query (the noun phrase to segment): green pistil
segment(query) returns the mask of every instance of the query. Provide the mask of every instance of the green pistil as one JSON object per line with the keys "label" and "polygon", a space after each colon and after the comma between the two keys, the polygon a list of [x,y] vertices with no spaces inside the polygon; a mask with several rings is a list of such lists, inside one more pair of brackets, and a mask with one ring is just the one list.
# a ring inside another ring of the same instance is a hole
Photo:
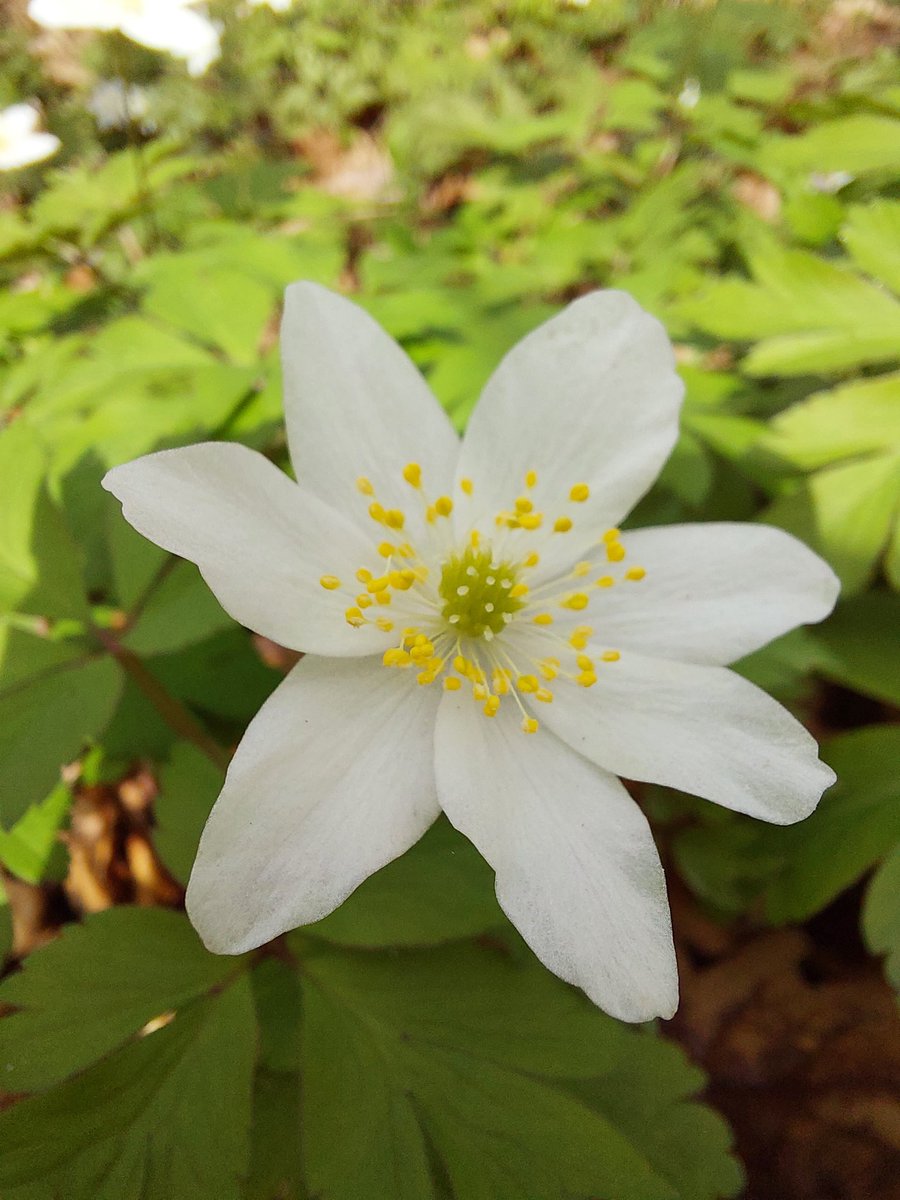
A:
{"label": "green pistil", "polygon": [[517,570],[508,563],[493,564],[490,550],[468,548],[461,554],[452,556],[443,565],[439,589],[443,602],[442,615],[452,629],[465,638],[482,637],[488,629],[496,636],[506,627],[505,615],[510,616],[523,607],[523,599],[509,595],[517,582]]}

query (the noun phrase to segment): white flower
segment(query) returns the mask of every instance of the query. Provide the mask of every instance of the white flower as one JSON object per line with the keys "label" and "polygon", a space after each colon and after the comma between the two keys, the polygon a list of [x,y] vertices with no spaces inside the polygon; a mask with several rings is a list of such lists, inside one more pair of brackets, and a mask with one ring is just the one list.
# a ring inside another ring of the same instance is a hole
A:
{"label": "white flower", "polygon": [[118,129],[126,127],[132,122],[138,122],[144,130],[148,127],[148,123],[144,122],[149,106],[146,90],[137,85],[125,85],[121,79],[106,79],[97,84],[87,102],[87,106],[94,116],[100,130]]}
{"label": "white flower", "polygon": [[197,0],[30,0],[28,14],[36,23],[48,28],[117,30],[130,39],[149,48],[164,51],[185,60],[190,74],[201,75],[219,55],[219,34],[215,25],[206,18],[190,10]]}
{"label": "white flower", "polygon": [[616,776],[673,786],[765,820],[786,824],[807,816],[834,777],[807,731],[775,701],[723,666],[802,622],[820,620],[831,610],[839,587],[829,567],[794,538],[772,527],[725,523],[618,531],[616,525],[647,490],[674,446],[682,387],[663,328],[624,292],[588,294],[529,335],[506,356],[485,388],[462,444],[410,359],[363,310],[317,285],[290,286],[282,330],[288,436],[297,483],[242,445],[210,443],[153,454],[109,471],[104,481],[135,528],[158,544],[195,562],[227,611],[250,628],[306,654],[249,725],[205,830],[187,894],[190,917],[211,950],[235,954],[329,913],[369,875],[411,847],[442,809],[494,867],[499,902],[542,962],[620,1019],[643,1020],[675,1011],[677,980],[663,874],[646,820]]}
{"label": "white flower", "polygon": [[57,152],[61,143],[56,136],[37,130],[40,114],[29,104],[17,104],[0,111],[0,171],[14,170],[48,158]]}
{"label": "white flower", "polygon": [[291,6],[294,0],[247,0],[250,7],[259,7],[265,5],[274,11],[281,12],[287,11]]}

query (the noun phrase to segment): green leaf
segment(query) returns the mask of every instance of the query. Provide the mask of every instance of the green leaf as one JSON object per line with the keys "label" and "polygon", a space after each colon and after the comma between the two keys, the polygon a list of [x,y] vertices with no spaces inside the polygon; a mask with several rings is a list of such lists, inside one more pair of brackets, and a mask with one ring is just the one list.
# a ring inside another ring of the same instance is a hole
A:
{"label": "green leaf", "polygon": [[799,135],[772,139],[762,149],[759,160],[762,170],[777,175],[845,171],[855,175],[894,170],[900,157],[900,120],[885,116],[865,113],[822,121]]}
{"label": "green leaf", "polygon": [[139,655],[144,656],[171,653],[206,639],[234,625],[233,619],[224,611],[193,563],[182,561],[176,563],[146,597],[135,625],[122,637],[122,644]]}
{"label": "green leaf", "polygon": [[842,240],[860,269],[873,277],[882,281],[896,293],[900,295],[900,200],[879,200],[865,206],[855,206],[850,209],[847,223],[842,232]]}
{"label": "green leaf", "polygon": [[118,666],[111,659],[79,657],[58,664],[0,690],[0,821],[9,826],[16,822],[31,805],[44,799],[58,780],[61,767],[76,757],[85,744],[100,733],[112,715],[121,690],[122,678]]}
{"label": "green leaf", "polygon": [[165,1027],[132,1043],[57,1088],[18,1103],[0,1115],[0,1139],[4,1147],[0,1171],[4,1200],[87,1200],[172,1200],[183,1197],[193,1200],[241,1200],[240,1180],[247,1169],[254,1041],[253,1011],[249,983],[244,977],[219,994],[189,1004]]}
{"label": "green leaf", "polygon": [[300,1150],[300,1081],[298,1075],[261,1070],[257,1074],[254,1093],[250,1168],[244,1192],[246,1200],[306,1200],[307,1193],[303,1183]]}
{"label": "green leaf", "polygon": [[96,1061],[132,1037],[151,1020],[217,988],[235,971],[235,960],[208,953],[183,914],[161,909],[118,907],[88,917],[84,924],[67,926],[59,939],[28,956],[23,970],[0,985],[0,1001],[20,1010],[0,1022],[0,1059],[5,1087],[14,1092],[44,1089]]}
{"label": "green leaf", "polygon": [[885,725],[857,730],[833,739],[823,749],[823,757],[838,774],[838,782],[825,793],[817,809],[807,820],[794,827],[778,831],[777,840],[782,846],[786,864],[782,875],[773,882],[767,896],[767,913],[773,921],[804,920],[817,912],[864,873],[900,840],[900,782],[897,775],[897,764],[900,759],[900,727]]}
{"label": "green leaf", "polygon": [[897,653],[900,648],[900,596],[886,591],[876,591],[841,604],[829,620],[815,631],[814,637],[826,652],[818,668],[836,682],[893,705],[900,705],[900,678],[896,669]]}
{"label": "green leaf", "polygon": [[[616,1196],[616,1200],[695,1199],[734,1194],[741,1177],[727,1156],[727,1134],[710,1112],[693,1121],[682,1100],[702,1084],[702,1077],[675,1049],[608,1019],[530,960],[520,963],[467,945],[388,955],[314,952],[305,958],[303,1135],[309,1186],[323,1200],[358,1200],[362,1195],[434,1200],[452,1193],[470,1200],[545,1200],[549,1197]],[[618,1105],[574,1090],[571,1080],[601,1081],[612,1076],[624,1094],[621,1119]],[[664,1124],[678,1123],[682,1137],[666,1156]],[[701,1182],[695,1191],[681,1191],[676,1181],[683,1176]]]}
{"label": "green leaf", "polygon": [[71,794],[65,784],[59,783],[44,801],[29,808],[8,833],[0,828],[0,862],[17,877],[35,885],[49,879],[61,880],[65,875],[68,865],[68,856],[59,839],[59,831],[68,815],[71,804]]}
{"label": "green leaf", "polygon": [[892,454],[826,468],[816,473],[778,500],[762,514],[762,519],[794,534],[824,556],[841,579],[843,594],[851,595],[861,590],[870,580],[887,546],[900,506],[900,454]]}
{"label": "green leaf", "polygon": [[412,849],[370,877],[333,913],[305,930],[309,934],[348,946],[421,946],[472,936],[507,923],[494,896],[493,873],[468,840],[441,817]]}
{"label": "green leaf", "polygon": [[897,900],[900,895],[900,843],[875,874],[868,890],[863,909],[863,931],[868,945],[873,954],[885,955],[885,972],[893,987],[900,992],[900,905]]}
{"label": "green leaf", "polygon": [[159,776],[159,792],[154,803],[155,823],[154,844],[169,871],[181,882],[186,884],[194,861],[201,833],[223,782],[223,774],[209,759],[193,746],[182,742],[174,747],[169,761],[161,770]]}

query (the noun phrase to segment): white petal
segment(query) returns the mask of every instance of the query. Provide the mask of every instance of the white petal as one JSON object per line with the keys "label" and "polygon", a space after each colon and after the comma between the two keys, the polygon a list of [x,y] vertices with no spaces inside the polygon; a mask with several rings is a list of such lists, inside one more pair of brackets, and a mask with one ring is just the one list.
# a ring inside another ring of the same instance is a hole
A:
{"label": "white petal", "polygon": [[153,4],[148,4],[140,12],[122,17],[120,28],[127,37],[150,48],[165,51],[187,60],[192,74],[200,74],[219,55],[219,36],[216,27],[204,17],[184,8],[179,4],[159,4],[158,0]]}
{"label": "white petal", "polygon": [[[108,471],[102,485],[123,503],[123,516],[144,536],[164,548],[196,563],[221,604],[236,620],[290,648],[320,654],[347,656],[378,653],[392,640],[369,625],[362,629],[350,628],[343,616],[359,587],[352,574],[372,553],[358,531],[337,513],[298,486],[260,454],[235,443],[204,443],[148,455]],[[342,583],[337,590],[324,590],[319,581],[324,575],[335,575]]]}
{"label": "white petal", "polygon": [[372,481],[380,504],[405,511],[414,528],[420,526],[421,499],[402,478],[403,467],[412,461],[421,464],[424,485],[432,498],[450,492],[460,441],[416,366],[374,319],[351,301],[316,284],[302,281],[287,288],[281,338],[287,430],[292,462],[298,480],[340,510],[355,515],[367,530],[377,529],[366,515],[369,499],[356,493],[355,480],[362,476]]}
{"label": "white petal", "polygon": [[43,160],[56,153],[60,145],[59,139],[50,133],[34,133],[14,143],[4,146],[0,145],[0,170],[12,170]]}
{"label": "white petal", "polygon": [[39,118],[39,112],[30,104],[20,103],[8,107],[0,113],[0,133],[4,139],[17,140],[24,139],[36,129]]}
{"label": "white petal", "polygon": [[[554,702],[539,705],[539,720],[586,758],[623,777],[670,786],[775,824],[789,824],[807,817],[835,777],[831,769],[818,760],[816,741],[790,713],[760,689],[725,668],[680,663],[644,657],[625,650],[619,662],[598,664],[598,683],[588,690],[567,684],[556,689]],[[587,653],[597,655],[599,647],[590,646]]]}
{"label": "white petal", "polygon": [[368,876],[406,851],[425,831],[438,814],[433,771],[433,727],[440,694],[436,689],[419,688],[404,674],[369,660],[342,661],[307,657],[293,670],[252,721],[231,763],[224,786],[204,830],[187,893],[188,915],[208,947],[218,953],[241,953],[293,927],[318,920],[339,905]]}
{"label": "white petal", "polygon": [[[591,591],[590,619],[607,643],[653,656],[717,665],[735,661],[798,625],[820,621],[832,611],[841,584],[826,562],[791,535],[770,526],[730,523],[661,526],[630,531],[621,538],[628,554],[623,569],[632,564],[644,568],[647,576],[636,582],[625,579],[615,586]],[[582,624],[587,614],[574,615],[569,624]]]}
{"label": "white petal", "polygon": [[111,30],[117,27],[119,19],[118,7],[107,0],[29,0],[28,15],[35,23],[47,28]]}
{"label": "white petal", "polygon": [[[623,291],[598,291],[581,298],[527,336],[507,354],[487,384],[470,421],[463,443],[459,474],[473,478],[475,501],[486,533],[496,512],[508,509],[522,492],[526,471],[535,470],[539,479],[533,493],[535,508],[552,520],[568,510],[575,527],[553,543],[553,558],[567,563],[583,557],[582,549],[625,515],[649,488],[675,444],[683,386],[675,371],[672,350],[664,328]],[[590,486],[590,498],[584,503],[568,505],[569,490],[579,482]]]}
{"label": "white petal", "polygon": [[496,872],[497,900],[541,961],[558,976],[582,988],[595,1003],[614,1016],[631,1022],[671,1016],[677,1006],[677,977],[663,873],[646,820],[618,780],[585,761],[549,733],[524,734],[508,706],[495,718],[487,720],[468,695],[447,694],[439,712],[436,739],[436,769],[440,804],[453,824],[470,838]]}

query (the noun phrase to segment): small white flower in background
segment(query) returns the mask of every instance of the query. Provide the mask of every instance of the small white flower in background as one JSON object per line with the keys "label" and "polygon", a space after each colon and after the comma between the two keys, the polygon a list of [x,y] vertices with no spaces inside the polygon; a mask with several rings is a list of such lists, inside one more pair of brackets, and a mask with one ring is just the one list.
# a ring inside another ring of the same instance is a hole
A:
{"label": "small white flower in background", "polygon": [[213,23],[192,9],[197,0],[30,0],[28,14],[32,20],[46,28],[116,30],[133,41],[151,49],[163,51],[185,60],[189,72],[194,75],[202,74],[219,55],[219,31]]}
{"label": "small white flower in background", "polygon": [[807,731],[777,702],[724,666],[801,623],[821,620],[833,607],[839,586],[829,566],[794,538],[774,527],[720,523],[619,531],[617,525],[651,485],[676,442],[682,389],[664,329],[625,292],[599,291],[578,300],[515,346],[487,384],[461,443],[411,360],[362,309],[316,284],[289,287],[282,330],[287,431],[297,484],[259,454],[239,444],[209,443],[152,454],[109,471],[104,481],[135,528],[156,543],[195,562],[224,607],[241,623],[305,655],[248,726],[206,827],[187,893],[189,916],[212,951],[237,954],[330,912],[369,875],[410,848],[442,810],[494,867],[499,902],[543,963],[616,1017],[636,1021],[673,1014],[677,1001],[677,978],[663,874],[648,824],[616,776],[672,786],[767,821],[789,824],[808,815],[834,777]]}
{"label": "small white flower in background", "polygon": [[855,180],[856,176],[847,171],[840,170],[831,172],[816,172],[811,174],[808,179],[808,185],[811,191],[827,195],[835,194]]}
{"label": "small white flower in background", "polygon": [[677,103],[683,108],[690,110],[696,107],[701,98],[701,85],[699,80],[693,77],[690,77],[685,80],[681,90],[677,98]]}
{"label": "small white flower in background", "polygon": [[38,111],[29,104],[17,104],[0,111],[0,170],[5,171],[17,169],[43,160],[55,154],[61,145],[57,136],[37,130],[40,118]]}
{"label": "small white flower in background", "polygon": [[138,122],[142,129],[152,128],[152,122],[144,122],[149,107],[146,90],[137,85],[125,85],[121,79],[102,80],[96,85],[87,102],[87,106],[95,118],[99,129],[103,130],[124,128],[132,122]]}
{"label": "small white flower in background", "polygon": [[281,12],[287,11],[291,6],[294,0],[246,0],[250,7],[257,7],[266,6],[274,11]]}

